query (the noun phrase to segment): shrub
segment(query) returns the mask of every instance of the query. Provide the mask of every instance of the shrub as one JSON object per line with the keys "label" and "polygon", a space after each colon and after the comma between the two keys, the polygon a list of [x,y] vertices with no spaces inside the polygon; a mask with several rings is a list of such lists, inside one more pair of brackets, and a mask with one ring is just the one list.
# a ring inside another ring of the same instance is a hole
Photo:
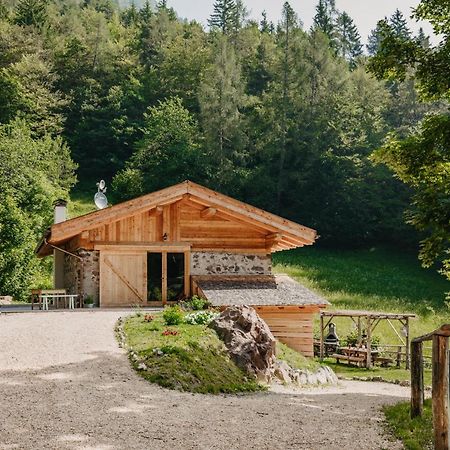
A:
{"label": "shrub", "polygon": [[166,325],[178,325],[182,323],[183,321],[183,313],[180,307],[178,306],[174,306],[172,307],[166,308],[163,313],[163,318]]}
{"label": "shrub", "polygon": [[201,298],[197,296],[193,296],[191,299],[185,302],[185,306],[189,309],[196,311],[200,311],[205,309],[209,306],[209,302],[205,299]]}
{"label": "shrub", "polygon": [[200,311],[198,312],[189,314],[185,316],[185,323],[193,325],[206,325],[208,324],[217,317],[219,316],[219,313],[218,313],[211,311]]}

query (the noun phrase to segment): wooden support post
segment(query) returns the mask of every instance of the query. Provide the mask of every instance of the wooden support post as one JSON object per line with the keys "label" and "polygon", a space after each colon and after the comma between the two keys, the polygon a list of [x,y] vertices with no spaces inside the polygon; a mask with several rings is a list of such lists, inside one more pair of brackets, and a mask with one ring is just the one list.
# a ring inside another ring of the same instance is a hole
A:
{"label": "wooden support post", "polygon": [[411,353],[412,357],[411,362],[411,418],[417,417],[423,414],[424,391],[423,370],[423,344],[421,341],[417,342],[411,342]]}
{"label": "wooden support post", "polygon": [[162,252],[162,304],[165,305],[167,304],[167,252]]}
{"label": "wooden support post", "polygon": [[358,329],[358,346],[361,347],[362,343],[362,334],[361,321],[361,317],[358,317],[358,325],[357,323]]}
{"label": "wooden support post", "polygon": [[323,360],[324,356],[324,319],[322,315],[320,315],[320,359]]}
{"label": "wooden support post", "polygon": [[401,367],[402,353],[402,346],[398,346],[397,349],[396,363],[396,367],[399,368]]}
{"label": "wooden support post", "polygon": [[447,358],[448,354],[448,336],[433,335],[432,341],[433,345],[432,391],[433,429],[434,427],[434,446],[435,450],[449,450],[449,363]]}
{"label": "wooden support post", "polygon": [[190,252],[185,252],[184,255],[184,293],[186,297],[190,297],[191,294],[190,289],[191,284],[190,269],[191,261]]}
{"label": "wooden support post", "polygon": [[370,318],[368,318],[367,321],[367,356],[366,365],[367,369],[371,369],[372,367],[372,357],[371,352],[372,344],[371,346],[372,332],[372,322]]}
{"label": "wooden support post", "polygon": [[405,330],[406,328],[406,369],[409,370],[410,368],[410,334],[409,323],[409,319],[410,318],[406,317]]}

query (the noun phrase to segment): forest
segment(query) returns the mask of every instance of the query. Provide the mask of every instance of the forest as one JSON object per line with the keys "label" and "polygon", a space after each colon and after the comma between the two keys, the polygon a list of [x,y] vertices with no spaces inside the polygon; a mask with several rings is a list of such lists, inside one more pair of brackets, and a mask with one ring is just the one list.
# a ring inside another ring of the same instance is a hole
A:
{"label": "forest", "polygon": [[336,248],[386,245],[418,251],[420,241],[422,263],[448,273],[450,224],[449,65],[450,6],[444,0],[422,0],[415,17],[430,21],[443,40],[433,47],[423,31],[413,34],[400,10],[381,20],[365,42],[349,14],[336,8],[334,0],[318,0],[313,26],[308,30],[288,2],[284,4],[279,24],[270,22],[264,12],[259,21],[250,20],[244,1],[216,0],[207,26],[181,18],[165,1],[123,7],[112,0],[0,0],[0,293],[23,297],[27,287],[45,284],[50,262],[37,261],[33,252],[42,233],[52,222],[52,203],[59,198],[69,199],[73,189],[95,191],[95,181],[105,178],[113,204],[188,179],[319,230],[319,245]]}

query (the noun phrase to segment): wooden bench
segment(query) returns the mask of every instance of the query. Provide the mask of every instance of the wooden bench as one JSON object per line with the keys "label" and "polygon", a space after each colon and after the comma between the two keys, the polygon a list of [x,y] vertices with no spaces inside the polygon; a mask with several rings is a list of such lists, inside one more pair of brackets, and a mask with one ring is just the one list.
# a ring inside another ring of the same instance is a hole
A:
{"label": "wooden bench", "polygon": [[351,356],[353,355],[336,354],[336,353],[331,355],[332,358],[336,358],[337,361],[346,361],[347,363],[354,362],[359,364],[364,363],[365,365],[366,360],[366,356]]}

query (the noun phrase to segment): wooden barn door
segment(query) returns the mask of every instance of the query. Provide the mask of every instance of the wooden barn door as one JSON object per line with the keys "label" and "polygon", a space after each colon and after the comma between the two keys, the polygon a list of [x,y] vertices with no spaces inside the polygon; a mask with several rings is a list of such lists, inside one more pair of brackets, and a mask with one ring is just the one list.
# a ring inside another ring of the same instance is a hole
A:
{"label": "wooden barn door", "polygon": [[147,256],[146,252],[124,253],[126,252],[110,252],[100,251],[100,306],[105,307],[115,307],[138,304],[145,305],[147,301]]}

